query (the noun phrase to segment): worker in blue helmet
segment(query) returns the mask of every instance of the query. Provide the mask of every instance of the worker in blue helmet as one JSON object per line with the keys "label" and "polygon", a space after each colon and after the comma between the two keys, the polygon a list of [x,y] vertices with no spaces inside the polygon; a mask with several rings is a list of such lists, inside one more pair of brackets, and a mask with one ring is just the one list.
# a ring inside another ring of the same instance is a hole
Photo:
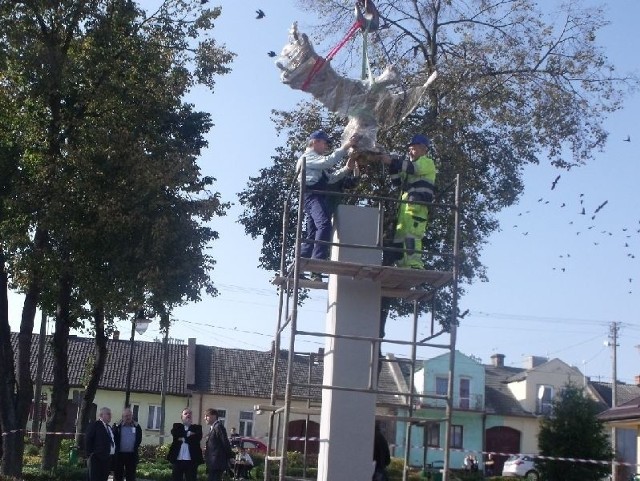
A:
{"label": "worker in blue helmet", "polygon": [[[303,201],[306,215],[306,239],[329,242],[331,238],[331,225],[332,203],[325,192],[332,190],[331,186],[349,174],[355,167],[355,161],[348,159],[347,155],[350,147],[354,145],[357,139],[351,138],[343,145],[332,153],[329,153],[330,138],[323,130],[313,132],[309,137],[306,150],[297,162],[296,170],[299,171],[304,159],[305,167],[305,181],[306,189]],[[310,241],[302,243],[301,258],[325,259],[329,256],[329,245]],[[329,170],[343,159],[347,159],[344,166],[335,171]]]}
{"label": "worker in blue helmet", "polygon": [[428,206],[421,204],[416,204],[411,202],[433,202],[436,174],[437,172],[434,161],[430,154],[431,142],[426,136],[419,134],[413,136],[408,145],[408,152],[409,158],[394,158],[388,155],[383,156],[382,161],[389,166],[390,177],[393,184],[401,188],[401,201],[408,201],[399,203],[393,245],[405,249],[402,257],[395,263],[396,267],[422,269],[424,265],[422,258],[422,239],[426,231],[428,220]]}

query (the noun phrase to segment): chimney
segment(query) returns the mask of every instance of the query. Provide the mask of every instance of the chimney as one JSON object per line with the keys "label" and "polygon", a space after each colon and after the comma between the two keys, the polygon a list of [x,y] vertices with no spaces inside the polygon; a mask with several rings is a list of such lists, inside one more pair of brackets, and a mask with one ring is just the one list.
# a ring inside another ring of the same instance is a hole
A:
{"label": "chimney", "polygon": [[113,333],[113,340],[119,340],[120,332],[119,330],[114,330]]}
{"label": "chimney", "polygon": [[636,375],[634,378],[634,383],[636,386],[640,386],[640,375]]}
{"label": "chimney", "polygon": [[491,356],[492,364],[495,367],[504,367],[504,361],[505,355],[503,354],[496,353]]}
{"label": "chimney", "polygon": [[532,369],[546,362],[548,362],[548,358],[541,356],[528,356],[526,357],[525,358],[524,365],[525,369]]}
{"label": "chimney", "polygon": [[195,375],[196,367],[196,338],[188,338],[187,351],[186,369],[185,378],[187,390],[188,389],[194,390],[196,385]]}

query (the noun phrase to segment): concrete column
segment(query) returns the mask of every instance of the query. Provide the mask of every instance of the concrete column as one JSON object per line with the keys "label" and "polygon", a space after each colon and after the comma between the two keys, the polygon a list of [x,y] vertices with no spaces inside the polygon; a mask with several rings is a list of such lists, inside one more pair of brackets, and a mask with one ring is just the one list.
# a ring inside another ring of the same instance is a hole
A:
{"label": "concrete column", "polygon": [[[318,463],[318,481],[337,481],[370,480],[373,473],[373,446],[376,394],[324,389],[322,395],[320,434],[320,447]],[[380,312],[381,283],[367,280],[355,280],[345,276],[331,275],[329,279],[326,330],[329,334],[377,337]],[[323,384],[351,388],[368,388],[372,342],[356,340],[327,338],[325,347]],[[336,213],[334,237],[334,242],[371,245],[376,244],[378,224],[378,209],[372,208],[340,205]],[[331,260],[373,265],[381,265],[381,254],[379,250],[350,248],[337,246],[332,249]],[[373,346],[375,352],[373,370],[377,374],[377,346]]]}

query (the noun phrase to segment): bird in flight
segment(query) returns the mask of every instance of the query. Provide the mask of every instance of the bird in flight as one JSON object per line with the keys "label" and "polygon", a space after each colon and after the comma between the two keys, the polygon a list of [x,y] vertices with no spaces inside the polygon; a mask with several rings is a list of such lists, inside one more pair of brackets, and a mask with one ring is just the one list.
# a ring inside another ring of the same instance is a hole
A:
{"label": "bird in flight", "polygon": [[623,139],[623,141],[630,142],[630,136],[628,135],[626,139]]}
{"label": "bird in flight", "polygon": [[267,53],[269,57],[275,57],[277,55],[274,51],[270,51]]}
{"label": "bird in flight", "polygon": [[554,190],[561,176],[562,175],[558,175],[554,180],[552,183],[551,190]]}
{"label": "bird in flight", "polygon": [[605,200],[603,203],[598,206],[594,212],[594,213],[598,213],[608,202],[608,200]]}
{"label": "bird in flight", "polygon": [[256,19],[261,19],[265,17],[265,13],[261,9],[257,9],[259,10],[256,10],[256,15],[257,13]]}

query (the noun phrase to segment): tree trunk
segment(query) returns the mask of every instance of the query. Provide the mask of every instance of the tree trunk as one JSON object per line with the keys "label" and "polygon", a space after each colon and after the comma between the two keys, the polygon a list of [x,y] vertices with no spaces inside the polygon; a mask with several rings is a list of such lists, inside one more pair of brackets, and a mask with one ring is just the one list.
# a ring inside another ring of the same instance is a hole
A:
{"label": "tree trunk", "polygon": [[68,364],[68,343],[70,328],[70,307],[72,288],[72,278],[68,271],[68,262],[64,262],[63,271],[59,280],[59,287],[58,302],[55,319],[55,331],[53,335],[52,349],[53,355],[53,384],[50,409],[46,425],[47,429],[42,460],[42,469],[48,471],[56,467],[60,448],[61,436],[53,433],[62,432],[66,420],[69,389]]}
{"label": "tree trunk", "polygon": [[16,412],[16,399],[15,394],[17,385],[14,368],[14,355],[11,340],[11,335],[8,314],[8,277],[5,267],[4,257],[0,252],[0,381],[0,423],[3,433],[10,433],[2,436],[2,450],[3,454],[2,463],[2,474],[17,477],[21,475],[22,465],[22,453],[19,446],[23,443],[23,434],[20,429]]}
{"label": "tree trunk", "polygon": [[95,358],[88,383],[85,387],[84,395],[81,404],[76,423],[76,434],[75,441],[81,455],[85,457],[84,448],[84,436],[87,426],[90,421],[89,416],[92,411],[91,408],[105,367],[107,355],[107,339],[105,335],[104,322],[104,308],[98,308],[94,310],[95,333]]}
{"label": "tree trunk", "polygon": [[[32,277],[26,292],[22,312],[18,348],[17,378],[18,384],[16,409],[19,426],[25,429],[33,397],[33,382],[31,374],[31,349],[36,312],[41,292],[41,273],[37,270],[31,274]],[[37,257],[40,257],[45,249],[48,235],[44,230],[39,227],[35,230],[34,243],[34,251]],[[20,443],[20,453],[24,451],[24,436]]]}

